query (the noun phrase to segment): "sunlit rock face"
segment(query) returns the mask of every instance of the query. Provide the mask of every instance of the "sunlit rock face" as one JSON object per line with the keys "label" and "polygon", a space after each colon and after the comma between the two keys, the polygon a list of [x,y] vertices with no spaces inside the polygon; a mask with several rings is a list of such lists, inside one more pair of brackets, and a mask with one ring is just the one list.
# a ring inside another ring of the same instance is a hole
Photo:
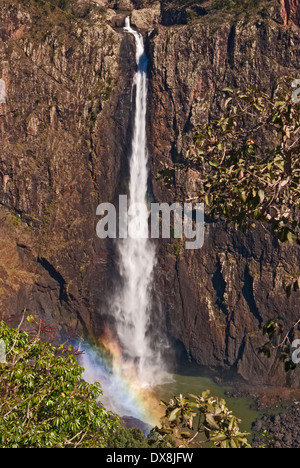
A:
{"label": "sunlit rock face", "polygon": [[292,24],[299,25],[300,19],[300,4],[299,0],[281,0],[281,15],[285,26],[286,25],[290,25]]}
{"label": "sunlit rock face", "polygon": [[[281,247],[270,233],[263,228],[256,229],[247,234],[239,233],[218,223],[208,222],[204,247],[201,251],[187,252],[175,243],[162,245],[158,256],[160,267],[157,271],[157,286],[166,316],[166,328],[177,343],[183,343],[188,357],[200,365],[226,369],[236,369],[241,376],[248,381],[280,383],[291,383],[292,378],[298,381],[297,373],[286,376],[282,370],[282,364],[277,365],[257,354],[263,336],[257,332],[268,319],[281,315],[283,310],[288,323],[292,325],[299,315],[299,293],[286,297],[283,286],[299,261],[299,248]],[[225,86],[242,89],[252,85],[271,92],[275,81],[281,76],[288,75],[298,77],[299,51],[296,46],[300,38],[299,27],[282,25],[279,2],[271,2],[268,11],[251,12],[246,16],[235,17],[219,12],[201,17],[187,25],[164,27],[158,27],[149,38],[151,65],[149,127],[149,146],[152,159],[153,189],[156,200],[170,202],[176,199],[192,199],[199,189],[199,175],[181,168],[188,146],[192,141],[193,130],[197,124],[205,124],[210,116],[216,116],[220,112],[219,93]],[[167,187],[154,177],[162,167],[161,162],[176,169],[172,188]]]}
{"label": "sunlit rock face", "polygon": [[[68,327],[98,337],[109,320],[107,310],[113,290],[119,279],[115,244],[96,238],[96,208],[99,203],[116,201],[119,194],[126,193],[129,172],[128,161],[132,130],[131,114],[132,82],[136,67],[134,38],[121,32],[126,10],[138,9],[135,2],[108,2],[87,11],[85,2],[78,6],[78,15],[73,17],[55,9],[47,14],[34,2],[23,5],[13,0],[4,0],[0,8],[0,77],[5,83],[6,103],[0,103],[0,306],[8,315],[21,314],[23,309],[63,328]],[[160,202],[192,199],[200,186],[199,175],[191,170],[185,171],[182,166],[195,126],[207,122],[209,115],[218,115],[220,108],[218,93],[226,86],[244,88],[251,84],[270,91],[278,76],[289,75],[298,78],[300,33],[297,24],[298,1],[282,3],[278,0],[242,16],[221,12],[198,11],[197,17],[186,14],[174,4],[163,2],[160,19],[152,9],[155,24],[143,31],[149,62],[147,130],[153,199]],[[198,251],[187,251],[173,241],[159,242],[155,275],[156,311],[152,317],[153,329],[160,327],[167,333],[172,343],[188,360],[213,369],[234,370],[247,381],[283,384],[298,384],[297,372],[286,376],[273,361],[266,361],[256,353],[262,338],[259,331],[266,320],[283,315],[289,325],[299,314],[299,292],[287,299],[282,284],[294,274],[300,259],[298,249],[281,246],[263,226],[247,235],[208,220],[204,248]],[[175,167],[175,178],[170,189],[156,178],[162,162]],[[151,2],[144,2],[144,8],[151,8]]]}
{"label": "sunlit rock face", "polygon": [[96,315],[111,283],[109,271],[114,270],[114,258],[95,236],[96,206],[102,201],[113,201],[120,188],[120,173],[126,173],[127,155],[130,139],[131,88],[135,65],[135,53],[134,40],[117,32],[108,25],[106,12],[95,8],[90,14],[81,9],[78,17],[73,19],[58,9],[50,9],[47,13],[35,2],[21,6],[18,2],[3,2],[0,11],[0,75],[6,83],[6,104],[0,104],[0,190],[1,216],[0,305],[8,315],[19,313],[25,308],[61,325],[97,332]]}

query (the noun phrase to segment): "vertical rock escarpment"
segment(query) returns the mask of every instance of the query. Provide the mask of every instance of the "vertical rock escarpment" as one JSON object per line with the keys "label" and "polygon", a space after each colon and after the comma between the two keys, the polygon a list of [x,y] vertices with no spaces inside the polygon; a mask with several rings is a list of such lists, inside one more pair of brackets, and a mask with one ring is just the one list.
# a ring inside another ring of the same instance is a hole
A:
{"label": "vertical rock escarpment", "polygon": [[[299,292],[287,298],[283,286],[297,270],[300,262],[299,249],[280,245],[264,227],[258,227],[246,235],[225,227],[221,222],[207,221],[204,248],[200,251],[189,252],[176,242],[165,243],[161,246],[156,281],[156,285],[165,315],[162,322],[175,343],[182,344],[189,359],[197,364],[214,368],[235,369],[244,380],[269,383],[291,383],[290,376],[285,375],[282,365],[263,358],[258,351],[263,339],[260,331],[263,323],[272,318],[284,315],[287,324],[292,325],[299,315]],[[149,38],[149,50],[152,58],[151,69],[149,131],[149,144],[152,160],[153,190],[156,200],[168,202],[195,198],[200,187],[201,175],[184,167],[186,151],[192,140],[193,129],[219,113],[222,90],[226,86],[243,89],[251,85],[271,92],[276,81],[282,75],[299,76],[300,50],[294,45],[300,42],[300,28],[284,26],[264,12],[252,12],[246,15],[217,12],[184,25],[156,28]],[[156,175],[163,167],[163,163],[175,170],[172,187],[166,187],[162,180],[156,180]],[[298,376],[295,372],[292,378],[298,383]]]}
{"label": "vertical rock escarpment", "polygon": [[47,321],[57,321],[62,327],[66,325],[91,331],[97,329],[95,317],[110,283],[110,272],[113,268],[113,259],[95,235],[97,205],[101,202],[113,201],[120,187],[121,174],[126,173],[126,156],[129,134],[132,78],[135,67],[135,51],[133,42],[107,25],[105,12],[94,7],[85,17],[69,15],[57,8],[32,1],[22,4],[5,1],[0,6],[0,76],[6,83],[6,104],[0,104],[0,129],[1,137],[0,160],[0,239],[0,307],[7,315],[20,314],[25,307],[31,314],[43,316]]}
{"label": "vertical rock escarpment", "polygon": [[281,15],[285,26],[291,24],[296,24],[296,25],[300,23],[300,4],[299,0],[281,0]]}
{"label": "vertical rock escarpment", "polygon": [[[119,29],[124,18],[106,7],[133,9],[139,2],[98,2],[100,6],[80,2],[78,14],[67,14],[58,8],[34,1],[3,0],[0,7],[0,78],[5,82],[6,102],[0,104],[0,313],[20,314],[25,307],[28,312],[66,327],[83,330],[97,336],[108,319],[106,312],[116,270],[114,244],[96,239],[96,206],[102,202],[114,201],[119,193],[126,193],[130,139],[131,84],[135,68],[134,42]],[[299,77],[299,30],[297,26],[298,2],[272,0],[242,13],[228,9],[210,11],[203,2],[188,15],[173,1],[162,11],[163,25],[158,25],[159,13],[135,15],[138,22],[154,21],[146,41],[150,63],[148,134],[153,196],[158,202],[194,199],[200,186],[199,173],[185,168],[185,155],[195,126],[218,114],[224,86],[243,88],[251,84],[271,91],[277,78],[284,75]],[[178,240],[160,243],[155,282],[160,311],[153,319],[153,328],[162,327],[192,362],[215,369],[235,369],[245,380],[280,384],[297,383],[297,373],[289,380],[274,361],[266,361],[256,352],[261,343],[261,325],[268,319],[283,315],[290,325],[299,313],[299,294],[286,298],[282,285],[299,270],[299,251],[290,247],[281,247],[265,227],[260,227],[246,235],[225,227],[222,223],[208,220],[204,248],[200,251],[185,251]],[[174,167],[175,175],[170,188],[155,177],[164,164]],[[148,7],[154,2],[142,2]]]}

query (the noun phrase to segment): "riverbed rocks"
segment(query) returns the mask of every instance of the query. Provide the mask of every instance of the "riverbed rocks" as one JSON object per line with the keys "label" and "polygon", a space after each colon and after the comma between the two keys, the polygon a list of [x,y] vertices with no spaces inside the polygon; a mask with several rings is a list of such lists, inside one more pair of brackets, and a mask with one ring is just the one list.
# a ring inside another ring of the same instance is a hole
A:
{"label": "riverbed rocks", "polygon": [[252,444],[254,448],[265,446],[268,448],[300,448],[300,402],[297,401],[290,405],[279,409],[280,413],[274,414],[264,413],[260,419],[254,422],[252,426],[253,436],[253,442]]}

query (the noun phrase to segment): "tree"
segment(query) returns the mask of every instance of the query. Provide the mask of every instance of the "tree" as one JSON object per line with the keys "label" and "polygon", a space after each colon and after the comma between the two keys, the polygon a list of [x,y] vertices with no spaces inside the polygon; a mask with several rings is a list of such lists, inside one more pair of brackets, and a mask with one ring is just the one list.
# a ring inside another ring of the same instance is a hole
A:
{"label": "tree", "polygon": [[115,449],[124,448],[149,448],[148,439],[144,437],[143,433],[140,429],[136,428],[128,429],[125,427],[120,427],[113,435],[110,440],[109,444],[109,448],[117,448]]}
{"label": "tree", "polygon": [[225,400],[209,396],[211,392],[207,391],[198,396],[192,395],[188,397],[178,396],[168,402],[160,402],[166,409],[165,416],[162,421],[162,427],[155,427],[152,432],[158,434],[162,437],[172,437],[180,448],[184,447],[188,448],[192,445],[204,444],[208,444],[213,448],[251,448],[247,438],[248,434],[240,431],[239,425],[241,421],[233,415],[231,411],[227,408]]}
{"label": "tree", "polygon": [[[194,144],[189,148],[186,164],[199,172],[203,188],[198,195],[200,201],[204,201],[209,215],[214,218],[222,216],[230,223],[234,223],[238,229],[247,229],[259,222],[269,225],[279,241],[293,245],[300,245],[300,104],[293,100],[292,79],[287,77],[280,80],[275,87],[272,96],[251,86],[245,91],[235,91],[229,88],[223,89],[223,107],[220,117],[210,120],[208,124],[197,128],[194,137]],[[269,338],[259,351],[270,357],[272,350],[278,351],[280,359],[284,361],[286,370],[295,368],[290,359],[290,338],[300,325],[298,319],[278,345],[278,336],[285,334],[282,321],[277,318],[266,323],[263,331]],[[163,178],[168,186],[173,182],[174,169],[165,165],[164,169],[158,174],[158,178]],[[300,290],[300,271],[286,287],[287,295]]]}
{"label": "tree", "polygon": [[[219,118],[211,120],[208,124],[197,128],[194,135],[194,143],[187,152],[186,166],[198,171],[203,189],[198,195],[199,202],[205,202],[209,216],[216,218],[222,216],[230,223],[234,223],[237,228],[244,229],[256,226],[256,222],[267,223],[281,243],[300,244],[300,105],[292,101],[292,78],[284,78],[277,84],[272,96],[251,87],[244,91],[234,91],[228,87],[224,89],[223,109]],[[168,187],[172,184],[175,172],[173,168],[165,164],[163,169],[158,173],[157,178],[163,178]],[[300,289],[300,275],[287,289],[287,294]]]}
{"label": "tree", "polygon": [[35,338],[26,332],[11,328],[2,320],[0,324],[0,337],[6,345],[6,363],[0,364],[0,448],[96,448],[107,447],[108,441],[119,425],[119,420],[118,416],[107,411],[99,401],[102,393],[99,383],[91,385],[82,381],[81,375],[84,369],[79,366],[70,347],[70,354],[64,355],[50,343],[44,342],[40,340],[41,328],[37,331]]}
{"label": "tree", "polygon": [[[212,216],[222,214],[239,228],[255,227],[255,221],[268,223],[279,240],[293,245],[300,244],[300,133],[300,105],[293,101],[292,79],[286,78],[278,83],[272,96],[251,87],[244,92],[227,88],[223,90],[226,95],[223,114],[220,118],[208,123],[203,129],[199,127],[195,134],[195,143],[189,152],[189,158],[201,171],[203,179],[203,192],[199,196],[204,198]],[[292,370],[296,367],[292,362],[290,357],[291,353],[290,338],[300,324],[298,320],[279,343],[275,343],[277,337],[284,334],[282,320],[275,319],[266,323],[262,332],[270,338],[260,349],[267,357],[271,356],[272,350],[276,350],[280,359],[284,362],[286,371]],[[286,288],[287,294],[300,290],[300,273]]]}
{"label": "tree", "polygon": [[203,183],[203,191],[200,195],[209,207],[211,215],[223,214],[230,222],[234,222],[240,228],[247,228],[257,221],[269,223],[279,240],[293,245],[300,242],[299,232],[300,220],[299,214],[300,202],[300,106],[292,102],[292,92],[285,83],[281,83],[277,87],[272,97],[251,87],[244,92],[225,88],[226,98],[222,115],[219,119],[212,121],[203,128],[198,128],[195,134],[195,144],[188,150],[189,161],[198,167],[201,172]]}
{"label": "tree", "polygon": [[119,427],[113,435],[110,440],[109,444],[109,448],[150,448],[154,449],[159,448],[175,448],[176,444],[174,440],[170,437],[161,437],[161,435],[156,432],[152,432],[148,437],[145,437],[140,429],[136,428],[129,429],[125,427]]}
{"label": "tree", "polygon": [[[203,174],[203,197],[209,207],[212,216],[222,213],[230,222],[234,222],[238,228],[247,228],[257,221],[268,223],[279,240],[293,245],[300,244],[300,115],[300,105],[293,101],[291,79],[287,78],[277,84],[273,97],[252,87],[245,92],[225,88],[226,97],[223,114],[220,118],[211,122],[202,129],[198,128],[195,137],[195,144],[189,151],[190,160],[196,164]],[[260,349],[267,357],[271,356],[272,350],[276,350],[279,357],[284,363],[286,371],[296,369],[290,358],[291,353],[290,338],[300,324],[298,320],[279,343],[275,342],[277,337],[284,334],[282,320],[275,319],[266,323],[262,332],[270,338]],[[300,290],[300,273],[286,288],[287,294]]]}

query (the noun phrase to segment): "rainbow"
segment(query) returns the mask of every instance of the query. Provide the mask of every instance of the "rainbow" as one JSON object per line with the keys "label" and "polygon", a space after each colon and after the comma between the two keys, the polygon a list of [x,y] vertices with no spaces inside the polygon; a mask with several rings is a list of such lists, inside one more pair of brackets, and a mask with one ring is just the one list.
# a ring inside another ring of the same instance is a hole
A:
{"label": "rainbow", "polygon": [[161,406],[159,404],[159,400],[155,395],[155,389],[142,383],[137,374],[134,363],[123,361],[122,352],[118,343],[107,328],[96,343],[86,341],[82,346],[85,352],[79,359],[80,365],[84,368],[83,379],[90,383],[100,382],[103,392],[102,403],[107,409],[116,413],[122,417],[126,416],[136,418],[152,427],[158,425],[163,414]]}

